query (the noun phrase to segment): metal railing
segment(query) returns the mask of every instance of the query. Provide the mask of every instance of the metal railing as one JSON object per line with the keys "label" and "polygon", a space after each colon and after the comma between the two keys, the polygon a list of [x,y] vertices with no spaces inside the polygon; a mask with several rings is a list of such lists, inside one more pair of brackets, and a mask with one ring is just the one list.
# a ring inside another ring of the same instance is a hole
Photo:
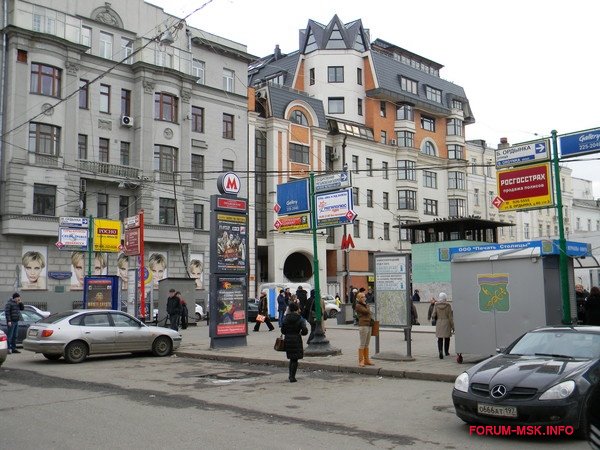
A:
{"label": "metal railing", "polygon": [[137,179],[141,175],[141,170],[137,168],[120,165],[112,164],[104,162],[84,160],[78,160],[78,167],[80,171],[91,172],[97,174],[104,174],[119,177]]}

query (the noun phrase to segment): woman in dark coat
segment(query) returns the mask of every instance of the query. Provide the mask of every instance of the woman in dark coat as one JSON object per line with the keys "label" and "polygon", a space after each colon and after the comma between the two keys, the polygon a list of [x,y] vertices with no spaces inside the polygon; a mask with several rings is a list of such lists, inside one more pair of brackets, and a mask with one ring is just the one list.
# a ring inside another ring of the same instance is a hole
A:
{"label": "woman in dark coat", "polygon": [[301,336],[307,335],[308,331],[305,319],[302,318],[298,312],[299,310],[298,304],[294,303],[289,303],[289,313],[285,315],[283,325],[281,330],[285,337],[285,345],[286,355],[289,360],[289,382],[297,382],[295,376],[298,366],[298,360],[303,358],[303,344]]}
{"label": "woman in dark coat", "polygon": [[600,289],[595,286],[590,289],[590,293],[586,300],[584,305],[585,311],[585,324],[590,325],[600,325]]}

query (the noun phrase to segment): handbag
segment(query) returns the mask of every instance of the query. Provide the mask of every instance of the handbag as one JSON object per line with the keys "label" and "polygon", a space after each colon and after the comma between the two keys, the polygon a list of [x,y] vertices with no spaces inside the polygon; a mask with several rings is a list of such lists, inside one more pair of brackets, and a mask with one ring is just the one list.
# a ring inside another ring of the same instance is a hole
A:
{"label": "handbag", "polygon": [[437,321],[436,319],[432,319],[431,324],[432,326],[436,326]]}
{"label": "handbag", "polygon": [[371,332],[371,336],[375,336],[375,337],[379,335],[379,321],[375,320],[372,321]]}
{"label": "handbag", "polygon": [[285,351],[285,340],[283,335],[280,335],[282,336],[276,338],[274,345],[274,350],[279,351]]}
{"label": "handbag", "polygon": [[260,322],[261,323],[265,321],[265,316],[260,314],[259,313],[256,317],[256,322]]}

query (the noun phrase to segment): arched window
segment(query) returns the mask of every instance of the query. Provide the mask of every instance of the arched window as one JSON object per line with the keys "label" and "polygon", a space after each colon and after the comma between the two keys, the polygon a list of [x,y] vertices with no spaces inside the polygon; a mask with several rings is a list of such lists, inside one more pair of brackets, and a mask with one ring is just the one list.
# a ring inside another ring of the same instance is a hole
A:
{"label": "arched window", "polygon": [[295,110],[291,112],[290,121],[292,122],[301,125],[305,126],[309,126],[308,121],[305,115],[299,110]]}
{"label": "arched window", "polygon": [[434,145],[431,141],[425,141],[422,151],[423,153],[427,155],[436,156],[436,149]]}

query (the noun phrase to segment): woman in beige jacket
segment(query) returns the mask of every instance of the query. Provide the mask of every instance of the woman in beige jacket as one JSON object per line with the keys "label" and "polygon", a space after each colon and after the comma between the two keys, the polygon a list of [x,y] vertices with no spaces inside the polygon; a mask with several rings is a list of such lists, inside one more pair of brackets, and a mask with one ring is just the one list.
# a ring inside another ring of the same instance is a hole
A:
{"label": "woman in beige jacket", "polygon": [[450,337],[454,331],[453,312],[451,305],[447,301],[447,294],[441,292],[438,297],[438,300],[435,304],[432,319],[436,321],[436,333],[439,356],[440,359],[443,359],[444,355],[442,351],[442,343],[444,347],[445,356],[449,356]]}
{"label": "woman in beige jacket", "polygon": [[356,299],[355,311],[358,317],[358,322],[360,339],[360,343],[358,351],[359,359],[359,367],[363,367],[366,365],[374,365],[372,361],[369,358],[369,346],[371,334],[371,313],[370,309],[366,303],[366,296],[364,292],[358,292]]}

